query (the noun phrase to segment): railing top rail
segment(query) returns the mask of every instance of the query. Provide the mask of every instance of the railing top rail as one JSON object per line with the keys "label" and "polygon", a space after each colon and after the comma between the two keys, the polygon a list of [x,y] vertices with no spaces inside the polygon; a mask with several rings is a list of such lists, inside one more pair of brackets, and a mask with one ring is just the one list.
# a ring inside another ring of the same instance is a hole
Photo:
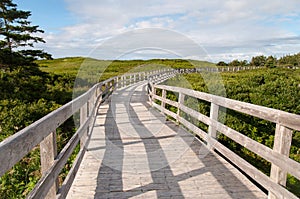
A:
{"label": "railing top rail", "polygon": [[155,88],[161,89],[165,89],[169,91],[176,92],[180,92],[187,95],[203,100],[214,103],[220,106],[251,115],[261,119],[267,120],[276,123],[278,123],[289,128],[300,131],[299,120],[300,122],[300,115],[298,115],[275,109],[243,102],[223,97],[218,96],[211,94],[201,92],[189,89],[177,87],[162,85],[155,85]]}
{"label": "railing top rail", "polygon": [[92,93],[96,88],[100,84],[96,84],[90,89],[86,92],[80,96],[57,109],[31,124],[13,135],[4,140],[0,144],[0,162],[5,162],[5,164],[0,164],[0,177],[15,164],[20,160],[26,155],[37,145],[46,137],[64,122],[76,112],[89,98]]}

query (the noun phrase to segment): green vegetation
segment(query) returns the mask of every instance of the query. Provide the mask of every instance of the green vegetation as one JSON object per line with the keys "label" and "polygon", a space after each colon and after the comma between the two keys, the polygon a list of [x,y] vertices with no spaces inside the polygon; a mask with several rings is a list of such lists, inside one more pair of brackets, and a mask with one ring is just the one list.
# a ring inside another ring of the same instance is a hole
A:
{"label": "green vegetation", "polygon": [[103,70],[101,70],[107,77],[109,73],[114,76],[128,72],[132,72],[147,71],[159,69],[164,68],[185,68],[206,67],[215,66],[215,64],[209,62],[203,61],[186,60],[166,59],[139,60],[134,60],[126,61],[116,60],[112,61],[108,60],[99,60],[90,58],[78,57],[70,57],[66,58],[62,58],[51,60],[38,60],[35,62],[39,65],[41,70],[48,73],[53,73],[58,75],[62,75],[66,74],[76,76],[79,70],[83,70],[89,67],[92,72],[100,68]]}

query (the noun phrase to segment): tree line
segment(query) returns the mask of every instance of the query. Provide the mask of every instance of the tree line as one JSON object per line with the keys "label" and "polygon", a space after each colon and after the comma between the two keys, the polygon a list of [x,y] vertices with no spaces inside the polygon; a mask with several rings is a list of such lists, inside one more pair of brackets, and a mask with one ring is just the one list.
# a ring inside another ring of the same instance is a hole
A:
{"label": "tree line", "polygon": [[300,65],[300,53],[296,53],[298,54],[290,55],[286,55],[282,57],[278,58],[272,55],[268,56],[261,55],[252,57],[250,61],[246,60],[240,60],[236,59],[228,63],[221,61],[217,63],[217,66],[255,66],[273,68],[278,66],[287,67],[299,67]]}

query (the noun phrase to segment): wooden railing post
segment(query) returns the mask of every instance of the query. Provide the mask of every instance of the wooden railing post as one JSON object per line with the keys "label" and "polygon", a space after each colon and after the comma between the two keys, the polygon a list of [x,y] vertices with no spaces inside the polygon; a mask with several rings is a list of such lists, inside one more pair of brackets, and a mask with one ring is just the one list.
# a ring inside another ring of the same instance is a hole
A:
{"label": "wooden railing post", "polygon": [[148,87],[149,97],[150,105],[153,106],[154,102],[154,98],[153,98],[155,94],[156,96],[156,90],[153,84],[153,82],[149,81],[148,83],[149,89]]}
{"label": "wooden railing post", "polygon": [[130,86],[133,82],[133,76],[134,75],[130,74],[130,80],[129,84]]}
{"label": "wooden railing post", "polygon": [[113,81],[110,81],[108,82],[109,92],[112,92],[113,90],[113,83],[114,85]]}
{"label": "wooden railing post", "polygon": [[118,88],[124,87],[124,76],[121,76],[121,80],[120,87]]}
{"label": "wooden railing post", "polygon": [[[278,153],[282,154],[284,156],[289,157],[291,144],[292,140],[292,130],[289,129],[277,123],[276,127],[273,150]],[[285,187],[286,186],[287,174],[284,170],[276,165],[272,164],[271,168],[271,172],[270,176],[271,180]],[[273,193],[269,192],[268,198],[271,199],[279,198],[279,196],[277,196]]]}
{"label": "wooden railing post", "polygon": [[[52,166],[56,157],[57,153],[56,133],[56,131],[54,131],[48,135],[40,144],[40,148],[41,164],[41,171],[42,175],[45,175],[50,167]],[[52,199],[56,198],[56,195],[58,186],[58,182],[57,180],[50,189],[46,197],[48,199]]]}
{"label": "wooden railing post", "polygon": [[164,110],[165,107],[165,103],[166,105],[165,101],[166,97],[166,91],[164,88],[162,91],[162,98],[163,100],[161,102],[161,106]]}
{"label": "wooden railing post", "polygon": [[[87,118],[88,114],[88,103],[85,103],[80,109],[80,126],[83,125]],[[83,134],[81,138],[80,139],[80,145],[81,149],[84,148],[85,142],[87,138],[88,130],[88,128]]]}
{"label": "wooden railing post", "polygon": [[176,113],[177,117],[176,115],[177,119],[176,117],[176,122],[179,123],[180,111],[180,104],[184,104],[184,100],[185,96],[183,93],[179,92],[178,101],[177,114]]}
{"label": "wooden railing post", "polygon": [[117,77],[119,76],[115,77],[116,84],[115,85],[115,89],[118,88],[119,88],[119,77]]}
{"label": "wooden railing post", "polygon": [[[219,106],[212,102],[211,104],[210,111],[210,119],[217,121],[218,121]],[[208,130],[208,134],[210,139],[216,139],[217,130],[216,129],[216,125],[215,127],[213,121],[209,126]],[[212,145],[209,141],[209,138],[208,140],[208,144],[207,142],[208,149],[212,150],[214,149]]]}

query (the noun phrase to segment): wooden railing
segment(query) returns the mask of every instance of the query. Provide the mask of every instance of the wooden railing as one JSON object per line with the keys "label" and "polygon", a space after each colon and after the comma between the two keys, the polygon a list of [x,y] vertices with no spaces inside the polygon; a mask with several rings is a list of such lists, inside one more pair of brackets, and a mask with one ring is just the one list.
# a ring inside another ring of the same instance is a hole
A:
{"label": "wooden railing", "polygon": [[[55,198],[57,192],[59,189],[60,195],[59,196],[63,197],[67,191],[71,181],[72,181],[79,165],[85,152],[84,147],[87,143],[92,124],[94,120],[97,106],[108,97],[113,90],[115,83],[115,79],[112,78],[95,85],[84,94],[54,111],[20,131],[0,143],[0,177],[38,145],[40,146],[41,166],[42,177],[33,190],[27,197],[30,198]],[[56,135],[56,129],[63,123],[80,110],[80,126],[76,132],[64,147],[59,154],[57,154]],[[58,189],[57,179],[68,159],[73,152],[80,140],[81,148],[74,163],[72,168],[69,173],[62,186]]]}
{"label": "wooden railing", "polygon": [[[74,179],[83,157],[85,153],[85,147],[88,143],[98,106],[108,98],[115,89],[125,87],[140,81],[149,80],[150,84],[149,91],[153,99],[158,99],[163,101],[161,106],[153,105],[168,115],[176,119],[181,123],[199,135],[211,145],[230,159],[248,174],[276,195],[294,196],[278,184],[284,184],[286,172],[290,173],[299,179],[300,173],[299,163],[288,158],[288,152],[291,140],[292,133],[291,129],[299,130],[299,116],[279,111],[214,96],[185,89],[157,85],[153,85],[175,76],[176,74],[181,73],[199,72],[203,70],[213,72],[217,72],[210,68],[206,69],[191,69],[187,70],[177,69],[165,69],[161,70],[128,74],[111,78],[95,85],[85,93],[75,99],[11,136],[0,143],[0,178],[23,158],[38,146],[40,147],[41,165],[42,177],[26,198],[64,198],[66,195]],[[219,106],[223,106],[237,111],[242,110],[248,114],[277,123],[275,139],[274,149],[272,150],[264,146],[217,122],[217,118]],[[227,136],[253,151],[272,163],[271,179],[260,172],[248,163],[239,157],[222,145],[215,139],[216,131],[220,131]],[[68,119],[74,116],[75,112],[80,112],[80,125],[75,133],[61,151],[57,155],[56,133],[56,129]],[[210,118],[206,117],[195,111],[190,109],[183,104],[185,94],[212,102],[211,114]],[[170,104],[211,126],[208,135],[184,119],[180,117],[179,112],[176,114],[164,108],[164,104]],[[80,150],[77,155],[67,176],[61,186],[59,187],[57,182],[58,176],[76,147],[80,142]],[[166,99],[166,90],[179,92],[179,101],[176,102]],[[155,88],[159,88],[163,90],[163,97],[160,97],[155,94]]]}
{"label": "wooden railing", "polygon": [[[269,198],[298,198],[285,188],[286,183],[287,173],[291,174],[298,179],[300,179],[300,163],[289,158],[289,154],[292,138],[292,134],[293,130],[300,131],[300,116],[282,111],[274,109],[251,104],[234,100],[188,89],[163,85],[155,85],[150,82],[150,96],[153,106],[172,118],[199,136],[207,143],[207,147],[213,150],[216,150],[230,160],[234,164],[262,186],[269,191]],[[276,129],[273,149],[253,140],[237,131],[232,129],[218,121],[219,107],[223,107],[259,118],[265,120],[270,121],[276,124]],[[223,145],[216,139],[217,132],[221,133],[268,161],[272,164],[270,177],[266,175],[253,166]],[[210,103],[210,117],[202,114],[188,107],[184,104],[185,96],[196,98]],[[208,125],[208,133],[202,130],[181,116],[181,111]],[[175,102],[166,97],[166,92],[172,92],[179,97]],[[177,113],[172,112],[166,108],[166,103],[177,108]],[[156,90],[160,90],[160,95],[156,94]]]}
{"label": "wooden railing", "polygon": [[[0,177],[8,171],[17,163],[39,145],[40,149],[41,163],[41,169],[42,177],[26,198],[65,198],[66,195],[73,181],[86,150],[85,147],[88,143],[90,134],[92,129],[98,106],[108,98],[117,87],[121,88],[138,82],[154,78],[163,79],[168,74],[174,74],[173,70],[162,70],[129,74],[124,75],[111,78],[95,85],[82,95],[52,112],[30,125],[6,139],[0,143]],[[75,133],[61,151],[57,155],[56,129],[68,119],[72,117],[76,112],[80,112],[80,125]],[[80,143],[80,150],[73,163],[72,167],[62,185],[59,187],[57,182],[58,176],[79,143]]]}
{"label": "wooden railing", "polygon": [[194,68],[176,69],[178,72],[179,73],[192,73],[209,72],[235,72],[247,70],[253,70],[263,68],[265,67],[251,66],[245,66],[243,67],[204,67]]}
{"label": "wooden railing", "polygon": [[138,82],[141,81],[148,80],[152,82],[159,83],[168,79],[175,76],[177,73],[178,75],[178,70],[170,69],[161,69],[163,70],[158,70],[145,72],[133,73],[115,77],[117,85],[117,88],[120,88],[125,87]]}

